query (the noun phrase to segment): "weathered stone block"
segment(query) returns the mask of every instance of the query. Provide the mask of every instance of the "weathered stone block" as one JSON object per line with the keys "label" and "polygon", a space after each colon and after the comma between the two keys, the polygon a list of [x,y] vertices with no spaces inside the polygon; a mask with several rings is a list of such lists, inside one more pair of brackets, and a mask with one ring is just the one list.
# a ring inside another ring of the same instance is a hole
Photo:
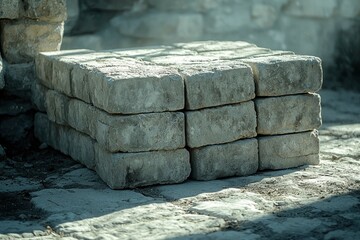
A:
{"label": "weathered stone block", "polygon": [[88,135],[97,140],[102,147],[111,152],[135,152],[155,150],[171,150],[185,147],[185,125],[184,114],[180,112],[172,112],[154,113],[131,115],[111,115],[77,99],[71,99],[62,94],[58,93],[57,91],[49,90],[46,95],[46,107],[48,114],[50,120],[59,124],[68,125]]}
{"label": "weathered stone block", "polygon": [[0,3],[0,19],[15,19],[19,18],[20,2],[19,0],[1,0]]}
{"label": "weathered stone block", "polygon": [[46,96],[47,88],[40,84],[36,81],[34,81],[31,88],[31,101],[38,111],[44,112],[46,111],[45,104],[46,100]]}
{"label": "weathered stone block", "polygon": [[18,96],[26,99],[30,99],[31,97],[31,87],[33,83],[35,80],[34,63],[32,61],[31,63],[15,64],[8,64],[6,65],[5,78],[6,85],[5,90],[10,93],[16,96]]}
{"label": "weathered stone block", "polygon": [[66,4],[66,0],[54,0],[50,1],[46,0],[22,0],[22,7],[20,10],[20,16],[31,19],[49,22],[61,22],[65,21],[67,17]]}
{"label": "weathered stone block", "polygon": [[247,63],[253,68],[253,72],[255,76],[256,94],[258,96],[276,96],[312,92],[316,92],[321,88],[323,77],[321,62],[319,58],[310,56],[290,55],[283,55],[279,56],[262,57],[242,60]]}
{"label": "weathered stone block", "polygon": [[56,23],[52,24],[41,22],[26,20],[19,21],[1,21],[1,35],[2,39],[1,44],[3,56],[9,63],[20,63],[31,62],[39,52],[46,51],[55,51],[60,49],[62,39],[63,27],[63,23]]}
{"label": "weathered stone block", "polygon": [[259,170],[271,169],[273,170],[278,169],[282,169],[295,167],[307,164],[319,164],[319,140],[316,129],[315,131],[300,133],[272,136],[264,136],[258,138],[259,150]]}
{"label": "weathered stone block", "polygon": [[232,50],[239,49],[237,50],[244,49],[250,47],[256,47],[256,45],[241,41],[192,41],[194,42],[182,43],[175,43],[174,46],[195,51],[200,53],[204,52],[213,51],[221,51]]}
{"label": "weathered stone block", "polygon": [[237,103],[250,100],[255,97],[255,87],[251,68],[247,65],[239,63],[228,63],[218,63],[210,64],[212,63],[194,65],[180,66],[179,69],[185,81],[186,95],[186,108],[191,110],[210,107]]}
{"label": "weathered stone block", "polygon": [[96,159],[96,170],[100,177],[113,189],[134,188],[134,187],[158,184],[170,184],[184,182],[190,174],[190,165],[189,154],[186,149],[181,149],[169,151],[157,151],[137,153],[110,153],[103,149],[97,144],[95,146]]}
{"label": "weathered stone block", "polygon": [[169,68],[143,63],[135,60],[119,59],[117,63],[113,67],[103,68],[98,71],[91,72],[88,76],[89,86],[92,102],[96,106],[110,113],[117,113],[130,114],[151,112],[174,111],[184,108],[184,84],[183,80],[176,70]]}
{"label": "weathered stone block", "polygon": [[255,106],[257,114],[257,133],[261,135],[271,135],[289,133],[307,131],[319,128],[322,122],[321,115],[320,96],[317,94],[300,94],[302,95],[283,96],[279,97],[259,98],[255,99]]}
{"label": "weathered stone block", "polygon": [[256,139],[247,139],[241,140],[235,142],[218,145],[214,145],[190,150],[191,160],[191,178],[198,180],[209,180],[227,177],[249,175],[255,173],[258,169],[258,144]]}
{"label": "weathered stone block", "polygon": [[95,142],[89,137],[84,134],[78,132],[71,128],[53,123],[48,119],[46,114],[38,113],[35,116],[35,127],[34,129],[35,135],[40,141],[45,142],[57,150],[61,151],[65,154],[70,155],[73,159],[78,161],[83,164],[87,167],[91,169],[95,169],[95,163],[94,146]]}
{"label": "weathered stone block", "polygon": [[186,131],[187,145],[191,148],[195,148],[207,145],[225,143],[230,142],[244,138],[256,137],[256,114],[254,104],[251,100],[240,104],[205,109],[194,111],[186,111]]}

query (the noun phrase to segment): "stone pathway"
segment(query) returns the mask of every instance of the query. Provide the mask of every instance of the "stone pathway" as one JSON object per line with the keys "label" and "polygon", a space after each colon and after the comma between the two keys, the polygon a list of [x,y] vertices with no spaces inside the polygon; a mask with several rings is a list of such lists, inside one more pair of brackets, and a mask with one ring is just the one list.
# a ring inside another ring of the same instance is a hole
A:
{"label": "stone pathway", "polygon": [[182,184],[150,187],[132,190],[112,191],[92,171],[85,168],[68,158],[48,148],[9,159],[0,161],[0,239],[28,238],[37,239],[223,239],[357,239],[360,235],[360,93],[340,91],[321,90],[324,126],[320,129],[321,153],[321,165],[277,171],[266,171],[252,176],[211,181],[188,181]]}

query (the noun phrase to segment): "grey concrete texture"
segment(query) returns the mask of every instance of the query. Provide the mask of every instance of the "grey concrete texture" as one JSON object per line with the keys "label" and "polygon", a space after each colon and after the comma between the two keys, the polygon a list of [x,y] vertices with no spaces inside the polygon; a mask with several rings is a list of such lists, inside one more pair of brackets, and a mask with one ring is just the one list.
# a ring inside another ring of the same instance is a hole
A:
{"label": "grey concrete texture", "polygon": [[185,118],[183,112],[169,112],[153,113],[130,115],[111,115],[91,105],[79,100],[70,98],[54,90],[48,90],[46,94],[46,110],[50,120],[62,125],[68,125],[77,130],[90,136],[98,142],[105,150],[112,152],[138,152],[154,150],[171,150],[185,147]]}
{"label": "grey concrete texture", "polygon": [[213,63],[211,62],[206,64],[186,65],[179,67],[179,70],[183,77],[185,82],[186,102],[185,108],[188,110],[192,110],[211,107],[237,103],[247,101],[253,99],[255,96],[255,87],[251,68],[247,65],[239,63],[221,63],[217,62]]}
{"label": "grey concrete texture", "polygon": [[[184,108],[184,84],[183,80],[176,70],[132,59],[124,59],[109,52],[105,53],[78,55],[69,53],[68,56],[51,58],[41,54],[37,59],[38,75],[44,85],[64,93],[70,96],[74,96],[91,103],[100,108],[110,113],[117,113],[130,114],[152,112],[174,111]],[[51,64],[53,65],[53,80],[49,79],[50,74],[46,74],[44,70]],[[72,74],[71,72],[74,67],[76,69]],[[70,88],[75,90],[70,92]],[[50,80],[51,84],[44,82],[49,82]]]}
{"label": "grey concrete texture", "polygon": [[286,96],[258,98],[254,100],[257,114],[257,133],[260,135],[272,135],[290,133],[308,131],[319,128],[322,124],[321,109],[320,101],[321,102],[320,95],[312,93],[307,94],[303,94]]}
{"label": "grey concrete texture", "polygon": [[18,21],[2,21],[0,26],[2,39],[1,42],[2,53],[7,62],[12,64],[19,63],[24,63],[33,61],[35,57],[39,52],[48,51],[55,51],[60,50],[63,32],[63,23],[55,23],[39,22],[35,20],[20,20]]}
{"label": "grey concrete texture", "polygon": [[315,131],[311,131],[300,133],[296,133],[283,135],[267,136],[258,137],[259,151],[259,170],[272,169],[270,170],[283,169],[297,167],[303,165],[315,164],[319,164],[319,139],[317,130],[313,130]]}
{"label": "grey concrete texture", "polygon": [[184,181],[189,177],[191,169],[189,153],[186,149],[182,149],[167,151],[156,151],[136,153],[109,153],[97,144],[95,145],[96,163],[96,170],[99,175],[107,184],[110,188],[115,189],[132,188],[140,186],[147,186],[157,184],[164,184],[179,183]]}
{"label": "grey concrete texture", "polygon": [[95,141],[86,135],[79,132],[69,127],[60,125],[54,123],[49,120],[46,114],[42,113],[38,113],[35,115],[34,126],[34,133],[37,138],[41,141],[48,144],[55,149],[65,154],[71,156],[75,160],[86,166],[87,168],[94,169],[95,167],[95,158],[94,145]]}
{"label": "grey concrete texture", "polygon": [[217,145],[212,145],[194,149],[190,149],[191,163],[191,178],[197,180],[210,180],[228,177],[252,175],[258,171],[258,144],[257,139],[245,139],[243,140],[239,140],[235,142]]}
{"label": "grey concrete texture", "polygon": [[321,61],[319,58],[311,56],[291,55],[283,55],[279,56],[262,57],[243,60],[253,68],[255,78],[256,92],[256,96],[275,96],[295,94],[311,92],[317,92],[322,87],[323,75]]}
{"label": "grey concrete texture", "polygon": [[245,138],[251,138],[256,136],[256,114],[253,101],[249,101],[238,104],[205,109],[185,112],[186,118],[186,133],[187,145],[191,148],[195,148],[207,145],[226,143]]}

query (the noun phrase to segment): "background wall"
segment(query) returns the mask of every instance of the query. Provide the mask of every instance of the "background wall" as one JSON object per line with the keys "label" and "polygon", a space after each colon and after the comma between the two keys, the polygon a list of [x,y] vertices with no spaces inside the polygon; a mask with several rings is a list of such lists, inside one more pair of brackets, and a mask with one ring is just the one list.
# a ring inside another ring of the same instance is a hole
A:
{"label": "background wall", "polygon": [[65,25],[65,37],[63,41],[62,49],[86,48],[98,50],[116,48],[131,47],[198,40],[242,40],[251,42],[263,47],[275,49],[290,50],[300,54],[316,55],[322,58],[325,71],[325,87],[347,87],[360,89],[359,79],[360,59],[360,0],[354,0],[200,0],[83,0],[68,0],[68,19]]}

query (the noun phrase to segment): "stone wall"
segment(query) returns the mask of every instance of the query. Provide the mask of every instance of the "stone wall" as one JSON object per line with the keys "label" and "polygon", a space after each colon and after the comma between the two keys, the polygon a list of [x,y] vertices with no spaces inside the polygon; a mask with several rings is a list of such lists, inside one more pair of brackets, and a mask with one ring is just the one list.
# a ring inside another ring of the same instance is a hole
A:
{"label": "stone wall", "polygon": [[65,25],[66,35],[62,49],[89,48],[94,50],[161,44],[199,40],[242,40],[251,42],[263,47],[282,50],[290,50],[300,54],[314,55],[323,59],[325,71],[325,87],[337,86],[336,78],[341,80],[340,84],[354,88],[354,82],[359,76],[360,54],[351,54],[355,51],[360,53],[360,0],[275,0],[271,1],[257,0],[150,0],[125,1],[111,0],[102,1],[89,0],[68,0],[69,5],[68,9],[69,19]]}
{"label": "stone wall", "polygon": [[35,82],[34,65],[34,59],[38,52],[59,50],[61,44],[64,26],[64,22],[66,19],[66,0],[1,0],[0,3],[0,107],[0,144],[7,146],[16,146],[15,150],[28,148],[31,144],[34,113],[33,112],[33,107],[30,100],[31,96],[31,86]]}

